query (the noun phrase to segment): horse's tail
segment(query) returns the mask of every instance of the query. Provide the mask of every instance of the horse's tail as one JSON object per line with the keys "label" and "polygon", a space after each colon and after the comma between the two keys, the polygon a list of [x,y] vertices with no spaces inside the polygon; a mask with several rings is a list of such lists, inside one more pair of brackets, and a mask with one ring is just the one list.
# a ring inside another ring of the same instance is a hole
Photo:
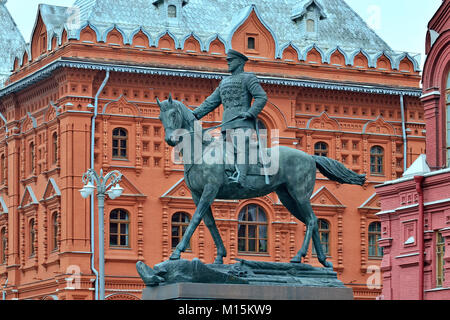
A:
{"label": "horse's tail", "polygon": [[317,169],[326,177],[331,180],[336,181],[343,184],[348,184],[363,185],[366,179],[366,175],[361,175],[354,172],[346,168],[344,165],[337,161],[327,157],[312,155],[313,159],[315,160]]}

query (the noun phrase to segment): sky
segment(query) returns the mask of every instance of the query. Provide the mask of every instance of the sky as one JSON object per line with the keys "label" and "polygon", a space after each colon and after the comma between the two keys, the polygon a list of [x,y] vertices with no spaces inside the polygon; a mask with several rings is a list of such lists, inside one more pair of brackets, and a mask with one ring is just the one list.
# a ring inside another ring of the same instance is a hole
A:
{"label": "sky", "polygon": [[[425,60],[424,49],[427,24],[442,2],[442,0],[345,0],[388,45],[395,51],[408,52],[414,54],[421,54],[421,66]],[[43,3],[68,7],[73,5],[74,0],[8,0],[6,5],[27,42],[30,42],[30,37],[35,21],[37,12],[38,4]]]}

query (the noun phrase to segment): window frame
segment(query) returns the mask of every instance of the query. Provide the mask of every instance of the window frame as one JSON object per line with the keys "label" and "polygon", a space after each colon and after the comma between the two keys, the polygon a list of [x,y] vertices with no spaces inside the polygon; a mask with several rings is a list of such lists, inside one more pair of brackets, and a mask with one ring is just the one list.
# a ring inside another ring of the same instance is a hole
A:
{"label": "window frame", "polygon": [[[109,216],[109,248],[131,248],[130,241],[131,234],[130,229],[131,223],[130,212],[122,208],[116,208],[111,210]],[[113,233],[111,230],[112,224],[117,224],[117,231]],[[122,235],[126,237],[126,245],[121,244],[121,239]],[[112,244],[111,237],[116,235],[116,244]],[[121,219],[120,213],[126,213],[126,219]],[[122,225],[126,225],[126,233],[122,233]],[[117,218],[112,218],[112,214],[117,211]]]}
{"label": "window frame", "polygon": [[[191,216],[186,212],[180,211],[176,211],[178,212],[173,213],[171,219],[171,248],[172,250],[176,248],[176,246],[180,243],[191,220]],[[191,241],[190,240],[186,250],[188,252],[192,251]],[[189,222],[183,222],[183,217],[187,217],[188,221]],[[178,234],[174,236],[174,228],[176,228]],[[176,221],[173,219],[177,216],[175,215],[179,215],[179,219]],[[176,244],[174,243],[174,239],[178,239],[177,240]]]}
{"label": "window frame", "polygon": [[446,115],[446,119],[444,120],[446,124],[445,132],[444,132],[446,139],[446,163],[447,167],[450,167],[450,73],[449,71],[447,78],[447,83],[445,93],[445,105],[446,107],[445,111]]}
{"label": "window frame", "polygon": [[56,211],[54,211],[51,215],[51,220],[52,224],[51,229],[52,235],[51,233],[52,239],[52,247],[51,251],[54,252],[59,250],[59,240],[58,235],[59,231],[58,214],[60,214]]}
{"label": "window frame", "polygon": [[[383,248],[378,245],[378,241],[381,237],[381,222],[375,221],[370,223],[367,230],[368,230],[368,257],[372,259],[379,259],[383,257]],[[372,226],[376,225],[380,227],[375,230],[371,230],[371,226]],[[375,250],[375,255],[371,255],[371,250],[372,246]],[[375,239],[374,243],[371,243],[371,237],[373,240],[373,236]]]}
{"label": "window frame", "polygon": [[436,278],[435,276],[436,283],[436,287],[439,288],[443,287],[445,279],[445,259],[444,261],[445,253],[445,239],[442,234],[441,232],[437,231],[435,233],[435,256],[436,260],[435,265]]}
{"label": "window frame", "polygon": [[[380,176],[384,176],[385,174],[385,164],[384,166],[385,160],[385,151],[383,147],[379,145],[375,145],[370,148],[370,173],[371,175]],[[374,149],[381,150],[381,153],[376,153],[375,154]],[[373,169],[375,165],[377,170],[373,170]],[[381,163],[379,163],[380,158],[381,159]]]}
{"label": "window frame", "polygon": [[52,135],[52,164],[56,164],[58,160],[58,139],[57,134],[55,131]]}
{"label": "window frame", "polygon": [[[129,147],[128,139],[129,133],[128,135],[128,130],[122,127],[117,127],[112,130],[112,159],[115,160],[128,160],[128,145]],[[125,156],[121,155],[121,150],[125,150]],[[120,135],[121,129],[124,133],[125,131],[125,136]],[[125,141],[125,147],[122,146],[122,141]],[[114,144],[114,141],[117,141],[117,145],[115,148]],[[114,134],[117,129],[119,133],[116,135]],[[117,155],[114,155],[115,150],[117,150]]]}
{"label": "window frame", "polygon": [[6,228],[5,226],[0,229],[0,265],[3,265],[7,263],[7,257],[6,253],[8,244],[8,241],[6,232]]}
{"label": "window frame", "polygon": [[[237,248],[238,254],[248,254],[265,255],[269,254],[269,229],[268,216],[266,212],[262,207],[257,204],[248,204],[239,211],[238,219],[237,234]],[[256,221],[248,221],[248,210],[251,206],[255,206]],[[254,237],[249,237],[249,230],[252,225],[254,228]],[[254,240],[254,250],[250,250],[250,241]],[[240,228],[244,226],[244,236],[240,236]],[[265,238],[261,234],[261,228],[265,226]],[[265,241],[265,250],[261,248],[261,241]],[[241,250],[241,246],[239,242],[244,241],[244,250]],[[260,220],[261,212],[265,220]],[[245,216],[247,220],[244,220]]]}
{"label": "window frame", "polygon": [[36,223],[35,218],[31,218],[28,222],[28,228],[29,244],[28,248],[29,258],[35,257],[36,253],[36,245],[35,247],[36,234],[37,230],[36,229]]}
{"label": "window frame", "polygon": [[[330,239],[331,231],[331,223],[327,220],[319,217],[318,222],[318,229],[320,241],[322,248],[323,252],[327,257],[331,257],[331,243]],[[317,257],[317,253],[314,245],[312,245],[312,255]],[[322,234],[327,234],[327,240],[325,243],[323,240]],[[321,222],[323,222],[327,224],[327,228],[322,228]],[[326,248],[325,250],[324,244],[326,244]]]}
{"label": "window frame", "polygon": [[[323,141],[319,141],[314,144],[314,155],[319,156],[328,157],[330,149],[329,144]],[[321,147],[326,146],[326,148],[325,149],[317,147],[319,146]]]}
{"label": "window frame", "polygon": [[29,174],[31,175],[35,174],[35,162],[36,153],[34,141],[31,141],[29,144]]}

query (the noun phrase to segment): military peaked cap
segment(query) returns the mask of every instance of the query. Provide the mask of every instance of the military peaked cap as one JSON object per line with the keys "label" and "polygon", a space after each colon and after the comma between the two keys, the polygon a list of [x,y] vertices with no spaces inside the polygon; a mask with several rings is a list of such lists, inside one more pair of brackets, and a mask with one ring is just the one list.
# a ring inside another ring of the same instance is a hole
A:
{"label": "military peaked cap", "polygon": [[247,57],[243,54],[235,50],[231,49],[229,50],[228,51],[227,56],[231,58],[239,57],[240,58],[244,60],[244,61],[248,61],[249,60],[248,57]]}

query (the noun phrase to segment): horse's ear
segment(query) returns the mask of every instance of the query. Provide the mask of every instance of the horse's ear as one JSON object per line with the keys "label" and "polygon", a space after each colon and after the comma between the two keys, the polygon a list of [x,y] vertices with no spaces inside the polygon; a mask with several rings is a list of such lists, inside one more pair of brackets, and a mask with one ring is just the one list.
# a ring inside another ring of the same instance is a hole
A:
{"label": "horse's ear", "polygon": [[171,93],[169,93],[169,95],[168,100],[171,105],[173,101]]}
{"label": "horse's ear", "polygon": [[161,109],[162,109],[161,103],[159,99],[158,100],[158,96],[156,99],[158,107]]}

